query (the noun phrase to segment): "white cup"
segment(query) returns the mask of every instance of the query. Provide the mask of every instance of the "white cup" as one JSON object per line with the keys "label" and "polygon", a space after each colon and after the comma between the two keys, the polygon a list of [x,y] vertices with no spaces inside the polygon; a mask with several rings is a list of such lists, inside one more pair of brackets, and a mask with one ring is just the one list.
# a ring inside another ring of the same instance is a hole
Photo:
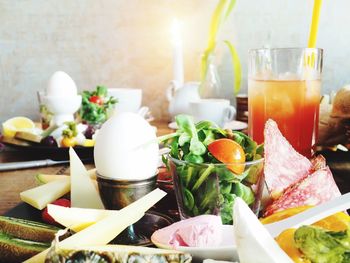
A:
{"label": "white cup", "polygon": [[204,120],[209,120],[217,124],[218,126],[223,127],[225,123],[226,123],[234,119],[236,114],[236,109],[230,105],[230,100],[220,99],[202,99],[190,102],[190,108],[191,114],[194,118],[194,121],[197,122]]}
{"label": "white cup", "polygon": [[118,112],[132,112],[137,113],[140,109],[142,101],[142,89],[119,88],[118,88],[109,88],[108,91],[108,96],[112,96],[118,100],[118,101],[115,107],[115,111]]}

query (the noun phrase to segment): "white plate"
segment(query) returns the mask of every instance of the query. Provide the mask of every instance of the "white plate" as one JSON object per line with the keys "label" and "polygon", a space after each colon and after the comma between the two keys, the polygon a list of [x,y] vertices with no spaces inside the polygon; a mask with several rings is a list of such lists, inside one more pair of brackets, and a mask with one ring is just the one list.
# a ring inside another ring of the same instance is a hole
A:
{"label": "white plate", "polygon": [[[233,227],[232,225],[222,225],[223,240],[221,245],[217,247],[191,247],[179,246],[176,250],[184,252],[191,254],[194,260],[202,262],[205,259],[210,259],[228,261],[238,261],[238,255],[236,251],[236,244],[235,246]],[[151,240],[157,247],[165,249],[174,249],[168,244],[162,244],[155,241],[152,234]]]}
{"label": "white plate", "polygon": [[[229,122],[224,125],[224,129],[229,129],[239,131],[246,129],[248,126],[248,124],[244,122],[234,120]],[[172,122],[168,124],[168,126],[169,128],[175,130],[178,128],[176,122]]]}
{"label": "white plate", "polygon": [[249,126],[248,125],[247,123],[235,120],[229,122],[224,125],[224,129],[229,129],[237,131],[240,131],[245,129]]}

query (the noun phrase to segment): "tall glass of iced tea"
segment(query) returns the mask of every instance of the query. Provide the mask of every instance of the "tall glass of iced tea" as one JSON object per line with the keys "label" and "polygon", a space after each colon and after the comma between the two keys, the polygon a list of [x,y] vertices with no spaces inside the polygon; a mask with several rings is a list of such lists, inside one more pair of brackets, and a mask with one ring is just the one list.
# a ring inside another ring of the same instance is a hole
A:
{"label": "tall glass of iced tea", "polygon": [[312,154],[312,149],[317,137],[319,111],[323,50],[314,48],[281,48],[279,49],[258,49],[249,51],[248,88],[249,135],[258,143],[262,143],[264,139],[263,131],[265,123],[267,119],[272,119],[276,121],[282,133],[297,151],[310,158]]}

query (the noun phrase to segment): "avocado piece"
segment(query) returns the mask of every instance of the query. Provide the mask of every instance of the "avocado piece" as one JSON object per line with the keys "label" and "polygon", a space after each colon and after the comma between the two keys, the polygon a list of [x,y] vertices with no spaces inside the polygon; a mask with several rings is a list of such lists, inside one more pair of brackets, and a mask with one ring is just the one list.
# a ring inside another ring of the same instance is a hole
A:
{"label": "avocado piece", "polygon": [[350,256],[349,258],[350,248],[350,228],[346,231],[332,232],[334,231],[328,231],[318,227],[312,226],[302,226],[297,229],[294,235],[295,244],[298,249],[302,251],[303,254],[314,263],[322,263],[326,262],[339,263],[346,263],[350,262]]}
{"label": "avocado piece", "polygon": [[49,243],[55,238],[55,234],[60,228],[54,226],[41,223],[33,221],[15,218],[10,217],[0,216],[0,231],[7,234],[17,238],[22,239],[40,242]]}
{"label": "avocado piece", "polygon": [[20,239],[10,235],[0,232],[0,262],[8,263],[17,262],[22,262],[25,260],[50,247],[50,243],[37,242],[26,240]]}

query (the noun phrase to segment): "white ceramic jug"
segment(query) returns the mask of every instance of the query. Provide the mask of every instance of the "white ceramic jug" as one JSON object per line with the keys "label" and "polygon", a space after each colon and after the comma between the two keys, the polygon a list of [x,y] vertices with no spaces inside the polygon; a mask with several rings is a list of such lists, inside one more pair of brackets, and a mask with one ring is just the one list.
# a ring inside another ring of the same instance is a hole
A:
{"label": "white ceramic jug", "polygon": [[181,86],[174,80],[170,82],[170,86],[168,87],[166,95],[169,102],[169,113],[172,118],[179,114],[190,114],[191,112],[189,106],[189,102],[196,101],[200,99],[199,90],[199,82],[187,82]]}

